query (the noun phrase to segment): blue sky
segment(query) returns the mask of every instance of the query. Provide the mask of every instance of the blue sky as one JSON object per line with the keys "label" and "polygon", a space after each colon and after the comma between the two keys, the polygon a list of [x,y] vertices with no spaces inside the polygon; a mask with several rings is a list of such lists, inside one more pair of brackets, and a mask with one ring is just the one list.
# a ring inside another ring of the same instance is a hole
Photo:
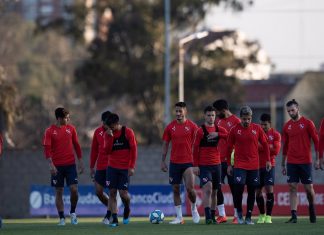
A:
{"label": "blue sky", "polygon": [[240,13],[234,13],[230,10],[226,10],[222,7],[216,7],[211,9],[205,20],[204,24],[209,28],[234,29],[244,32],[249,39],[258,40],[269,56],[275,65],[273,72],[302,72],[308,70],[319,70],[321,64],[324,64],[324,0],[254,0],[253,6]]}

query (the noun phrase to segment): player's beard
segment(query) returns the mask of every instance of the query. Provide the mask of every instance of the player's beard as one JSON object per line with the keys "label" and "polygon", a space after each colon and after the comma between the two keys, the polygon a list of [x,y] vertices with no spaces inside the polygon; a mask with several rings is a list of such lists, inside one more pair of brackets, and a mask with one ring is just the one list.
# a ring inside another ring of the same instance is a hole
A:
{"label": "player's beard", "polygon": [[291,119],[296,120],[297,120],[299,115],[298,116],[298,112],[297,114],[292,114],[290,115]]}

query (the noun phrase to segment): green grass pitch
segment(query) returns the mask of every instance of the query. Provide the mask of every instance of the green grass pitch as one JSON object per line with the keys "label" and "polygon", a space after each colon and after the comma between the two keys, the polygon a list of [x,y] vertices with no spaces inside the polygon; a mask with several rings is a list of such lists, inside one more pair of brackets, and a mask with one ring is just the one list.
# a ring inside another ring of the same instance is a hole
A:
{"label": "green grass pitch", "polygon": [[[185,225],[169,225],[168,222],[173,218],[166,218],[163,224],[154,225],[149,223],[148,218],[132,218],[131,223],[127,225],[120,224],[120,227],[112,228],[101,224],[101,218],[79,218],[79,225],[71,225],[68,217],[66,226],[62,227],[57,226],[58,219],[3,219],[2,227],[0,230],[0,235],[39,235],[102,235],[106,234],[113,235],[160,235],[164,234],[169,235],[178,235],[182,234],[189,235],[229,235],[233,234],[248,235],[265,235],[269,234],[274,235],[297,235],[323,234],[324,230],[324,217],[317,217],[317,224],[311,224],[307,217],[298,217],[298,224],[284,224],[288,217],[273,217],[273,224],[238,225],[234,225],[227,223],[216,225],[205,225],[203,220],[198,224],[193,224],[190,218],[186,218]],[[257,221],[255,216],[254,221]]]}

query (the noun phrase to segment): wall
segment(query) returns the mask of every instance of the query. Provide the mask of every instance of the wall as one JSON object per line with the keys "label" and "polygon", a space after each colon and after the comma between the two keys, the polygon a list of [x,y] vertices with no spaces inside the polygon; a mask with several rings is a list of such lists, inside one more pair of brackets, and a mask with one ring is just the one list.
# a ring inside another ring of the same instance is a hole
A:
{"label": "wall", "polygon": [[[42,149],[37,150],[5,150],[4,154],[0,160],[0,215],[4,218],[21,218],[29,216],[29,193],[31,184],[40,184],[49,185],[49,168],[46,160],[44,159]],[[168,184],[168,174],[160,171],[161,146],[143,147],[139,146],[138,151],[138,155],[137,168],[135,174],[131,179],[131,184]],[[92,184],[89,175],[89,149],[83,149],[84,160],[86,167],[86,172],[79,177],[79,183],[88,185]],[[281,174],[280,161],[281,163],[281,156],[277,162],[276,179],[276,183],[281,183],[285,184],[286,180]],[[314,172],[314,179],[315,183],[324,183],[323,171]]]}

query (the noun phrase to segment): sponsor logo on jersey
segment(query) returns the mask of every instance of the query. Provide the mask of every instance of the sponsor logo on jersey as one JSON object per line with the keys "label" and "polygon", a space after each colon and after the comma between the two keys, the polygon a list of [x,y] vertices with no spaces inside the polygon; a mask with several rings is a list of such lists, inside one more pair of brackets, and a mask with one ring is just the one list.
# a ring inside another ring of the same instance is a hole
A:
{"label": "sponsor logo on jersey", "polygon": [[57,131],[55,129],[53,132],[53,135],[57,135]]}
{"label": "sponsor logo on jersey", "polygon": [[190,131],[190,128],[186,126],[185,125],[185,130],[188,131]]}
{"label": "sponsor logo on jersey", "polygon": [[202,178],[203,182],[208,182],[208,178],[207,177],[203,177],[205,178]]}
{"label": "sponsor logo on jersey", "polygon": [[242,134],[240,129],[239,131],[238,129],[237,134],[240,135]]}

